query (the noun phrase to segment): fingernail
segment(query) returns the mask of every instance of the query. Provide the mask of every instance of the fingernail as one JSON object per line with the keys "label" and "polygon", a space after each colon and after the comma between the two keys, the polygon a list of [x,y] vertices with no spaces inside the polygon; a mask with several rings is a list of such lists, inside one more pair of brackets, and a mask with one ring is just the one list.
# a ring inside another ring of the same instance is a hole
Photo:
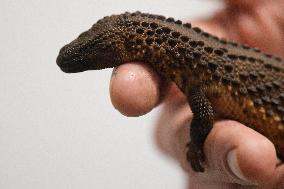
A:
{"label": "fingernail", "polygon": [[228,165],[231,170],[239,179],[250,182],[247,178],[245,178],[239,166],[238,160],[237,157],[236,150],[233,150],[229,152],[227,158]]}

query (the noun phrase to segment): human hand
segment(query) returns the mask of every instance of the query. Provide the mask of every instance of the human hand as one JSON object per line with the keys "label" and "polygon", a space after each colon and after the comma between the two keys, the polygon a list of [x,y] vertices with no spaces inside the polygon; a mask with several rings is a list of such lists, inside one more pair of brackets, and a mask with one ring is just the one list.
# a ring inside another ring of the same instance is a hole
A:
{"label": "human hand", "polygon": [[[188,105],[186,99],[174,84],[161,81],[154,71],[146,65],[138,63],[123,64],[115,70],[112,78],[110,88],[111,98],[114,106],[123,114],[129,116],[138,116],[146,113],[159,104],[163,104],[163,110],[156,124],[156,140],[161,150],[178,161],[183,168],[188,174],[189,183],[188,188],[284,188],[284,166],[279,163],[276,157],[273,144],[263,136],[247,127],[235,121],[225,120],[216,122],[205,142],[204,150],[207,158],[206,165],[206,171],[203,173],[197,173],[192,171],[186,159],[186,144],[189,140],[188,135],[188,125],[192,118],[192,114]],[[226,0],[227,8],[209,20],[205,20],[201,22],[192,24],[201,26],[205,30],[214,33],[219,36],[237,40],[255,46],[260,47],[266,51],[283,57],[284,42],[283,30],[284,16],[283,12],[284,4],[282,0],[270,1],[261,0],[259,1]]]}

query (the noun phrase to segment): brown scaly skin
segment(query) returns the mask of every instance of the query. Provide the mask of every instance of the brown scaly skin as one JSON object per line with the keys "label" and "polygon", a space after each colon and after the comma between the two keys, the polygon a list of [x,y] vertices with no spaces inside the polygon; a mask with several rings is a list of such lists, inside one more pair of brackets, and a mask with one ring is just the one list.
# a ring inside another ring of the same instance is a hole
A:
{"label": "brown scaly skin", "polygon": [[56,62],[64,72],[70,73],[114,67],[127,62],[135,61],[148,63],[160,76],[173,81],[187,97],[194,115],[192,120],[188,153],[187,158],[194,171],[204,172],[204,165],[202,165],[205,160],[203,149],[204,142],[213,125],[214,120],[222,118],[236,120],[248,126],[264,135],[274,143],[279,158],[284,161],[284,62],[279,58],[266,54],[255,48],[233,42],[220,39],[197,28],[192,28],[190,24],[184,24],[180,21],[158,15],[146,14],[137,12],[133,13],[126,13],[103,18],[72,42],[61,49]]}

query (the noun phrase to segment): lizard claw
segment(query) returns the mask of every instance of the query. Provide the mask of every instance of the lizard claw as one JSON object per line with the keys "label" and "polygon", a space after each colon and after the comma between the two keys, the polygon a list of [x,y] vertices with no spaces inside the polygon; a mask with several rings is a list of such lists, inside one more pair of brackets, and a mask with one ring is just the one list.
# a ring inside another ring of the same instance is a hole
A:
{"label": "lizard claw", "polygon": [[201,164],[203,164],[205,160],[205,156],[203,151],[202,148],[200,148],[195,144],[191,142],[190,141],[187,145],[188,149],[187,154],[187,160],[191,165],[192,169],[196,172],[204,172],[204,166]]}

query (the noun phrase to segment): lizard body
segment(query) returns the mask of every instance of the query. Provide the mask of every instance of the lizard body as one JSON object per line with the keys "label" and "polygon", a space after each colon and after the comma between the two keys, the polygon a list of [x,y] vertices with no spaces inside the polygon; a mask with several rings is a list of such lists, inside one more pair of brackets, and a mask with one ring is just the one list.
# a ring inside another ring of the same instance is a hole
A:
{"label": "lizard body", "polygon": [[57,63],[63,71],[69,73],[108,68],[117,66],[127,62],[144,62],[148,64],[162,77],[174,82],[186,96],[193,113],[193,118],[190,129],[191,140],[188,145],[187,158],[194,171],[204,172],[204,161],[203,144],[213,125],[214,120],[222,118],[236,120],[261,133],[274,143],[279,158],[284,161],[284,62],[279,58],[262,52],[258,49],[216,37],[186,23],[159,15],[146,14],[140,12],[128,13],[104,17],[76,39],[62,48],[57,58]]}

